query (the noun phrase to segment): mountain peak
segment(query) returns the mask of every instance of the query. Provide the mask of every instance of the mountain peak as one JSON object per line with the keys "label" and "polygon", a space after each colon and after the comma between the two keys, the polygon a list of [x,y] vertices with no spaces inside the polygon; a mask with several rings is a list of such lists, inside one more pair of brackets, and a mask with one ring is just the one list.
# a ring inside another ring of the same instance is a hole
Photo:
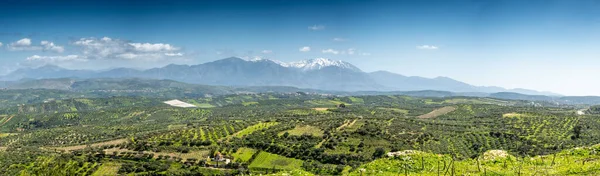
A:
{"label": "mountain peak", "polygon": [[255,62],[272,62],[279,65],[284,66],[282,67],[295,68],[300,69],[304,71],[317,70],[328,67],[337,67],[346,69],[350,69],[354,71],[361,72],[361,70],[355,66],[347,62],[341,61],[343,60],[334,60],[323,58],[318,58],[299,61],[294,62],[290,62],[288,63],[277,60],[258,58],[254,58],[246,61]]}
{"label": "mountain peak", "polygon": [[348,69],[350,69],[354,71],[361,71],[357,67],[347,62],[345,62],[341,60],[334,60],[323,58],[315,58],[317,59],[312,59],[295,62],[288,63],[286,67],[292,67],[301,69],[306,71],[311,70],[316,70],[321,69],[327,67],[338,67]]}

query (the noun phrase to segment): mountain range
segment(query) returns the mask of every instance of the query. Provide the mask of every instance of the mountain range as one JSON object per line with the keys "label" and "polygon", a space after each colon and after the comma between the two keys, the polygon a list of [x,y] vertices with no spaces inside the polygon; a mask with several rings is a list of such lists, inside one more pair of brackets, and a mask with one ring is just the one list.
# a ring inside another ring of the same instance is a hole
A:
{"label": "mountain range", "polygon": [[7,81],[15,81],[25,79],[72,78],[129,78],[166,79],[195,84],[227,86],[288,86],[309,89],[315,89],[333,91],[408,91],[431,90],[457,92],[478,92],[482,93],[511,92],[532,95],[561,96],[554,93],[523,89],[506,89],[498,87],[475,86],[446,77],[429,78],[414,76],[406,76],[385,71],[365,72],[350,63],[339,60],[333,60],[320,58],[288,63],[268,59],[246,60],[240,58],[233,57],[196,65],[177,65],[173,64],[158,68],[142,70],[127,68],[119,68],[101,71],[65,69],[54,65],[48,65],[36,68],[22,68],[3,76],[0,76],[0,80]]}

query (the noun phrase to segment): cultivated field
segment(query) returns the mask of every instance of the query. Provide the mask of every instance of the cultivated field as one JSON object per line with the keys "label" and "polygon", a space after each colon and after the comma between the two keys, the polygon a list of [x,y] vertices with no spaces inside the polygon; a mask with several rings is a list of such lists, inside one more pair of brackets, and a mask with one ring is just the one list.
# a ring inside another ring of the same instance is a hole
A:
{"label": "cultivated field", "polygon": [[426,114],[425,114],[418,116],[418,118],[425,119],[430,118],[434,118],[438,116],[446,114],[455,110],[456,110],[456,107],[451,106],[447,106],[447,107],[440,108],[432,111]]}
{"label": "cultivated field", "polygon": [[300,169],[302,165],[303,161],[301,160],[290,158],[285,157],[278,155],[265,152],[260,152],[258,155],[252,162],[249,166],[250,169],[257,170],[267,170],[271,169],[280,170],[289,170]]}
{"label": "cultivated field", "polygon": [[299,136],[306,134],[314,136],[319,137],[323,135],[323,131],[322,130],[318,128],[313,126],[306,125],[304,126],[297,126],[293,129],[283,132],[280,132],[279,135],[283,135],[286,132],[290,135]]}
{"label": "cultivated field", "polygon": [[127,141],[127,139],[118,139],[114,140],[95,143],[87,145],[65,146],[67,147],[47,147],[48,149],[52,149],[68,151],[79,150],[83,149],[87,147],[97,147],[110,145],[114,145],[123,143]]}

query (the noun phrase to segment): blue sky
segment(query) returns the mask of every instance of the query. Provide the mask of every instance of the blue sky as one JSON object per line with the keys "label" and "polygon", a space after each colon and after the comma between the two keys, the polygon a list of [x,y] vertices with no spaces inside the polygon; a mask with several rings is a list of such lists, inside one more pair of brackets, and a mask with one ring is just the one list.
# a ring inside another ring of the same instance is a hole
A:
{"label": "blue sky", "polygon": [[600,81],[595,81],[600,72],[600,1],[589,0],[573,1],[532,0],[528,1],[472,1],[468,0],[450,1],[394,1],[390,0],[370,1],[363,0],[347,1],[207,1],[196,2],[178,1],[64,1],[58,2],[9,0],[0,2],[0,75],[22,67],[33,67],[50,64],[79,69],[104,69],[118,67],[148,68],[171,64],[197,64],[233,56],[248,58],[268,58],[287,62],[321,57],[347,61],[366,71],[385,70],[405,75],[430,77],[445,76],[476,85],[534,89],[572,95],[600,95]]}

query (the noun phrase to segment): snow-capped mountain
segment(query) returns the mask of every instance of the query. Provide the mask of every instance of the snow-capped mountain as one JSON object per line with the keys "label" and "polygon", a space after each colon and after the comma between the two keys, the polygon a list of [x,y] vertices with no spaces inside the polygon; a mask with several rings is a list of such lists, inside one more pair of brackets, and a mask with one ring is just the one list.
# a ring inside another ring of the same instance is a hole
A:
{"label": "snow-capped mountain", "polygon": [[255,59],[249,60],[254,62],[269,61],[273,62],[282,66],[282,67],[295,68],[305,71],[317,70],[322,69],[328,67],[338,67],[344,69],[349,69],[353,71],[361,72],[361,70],[355,66],[347,62],[345,62],[341,60],[334,60],[323,58],[319,58],[299,61],[286,63],[278,60],[274,60],[257,58],[258,59]]}
{"label": "snow-capped mountain", "polygon": [[[410,77],[383,71],[370,73],[365,73],[353,65],[343,61],[320,58],[288,63],[272,60],[258,58],[250,60],[233,57],[196,65],[168,65],[164,67],[145,70],[122,68],[101,71],[81,70],[71,70],[49,65],[37,68],[26,68],[17,70],[5,76],[0,76],[0,81],[13,81],[25,78],[37,79],[74,77],[81,78],[133,78],[166,79],[197,84],[234,86],[287,86],[325,90],[348,91],[390,91],[399,90],[403,91],[422,90],[435,90],[459,92],[494,92],[507,91],[506,89],[495,87],[480,87],[471,85],[445,77],[432,78]],[[525,90],[513,90],[512,91],[519,93]],[[528,90],[529,94],[536,93]]]}
{"label": "snow-capped mountain", "polygon": [[339,67],[345,69],[349,69],[351,70],[360,72],[361,70],[353,65],[349,63],[339,60],[332,60],[324,58],[317,58],[315,59],[306,60],[295,62],[293,62],[286,64],[290,67],[296,68],[307,71],[310,70],[316,70],[321,69],[327,67]]}

